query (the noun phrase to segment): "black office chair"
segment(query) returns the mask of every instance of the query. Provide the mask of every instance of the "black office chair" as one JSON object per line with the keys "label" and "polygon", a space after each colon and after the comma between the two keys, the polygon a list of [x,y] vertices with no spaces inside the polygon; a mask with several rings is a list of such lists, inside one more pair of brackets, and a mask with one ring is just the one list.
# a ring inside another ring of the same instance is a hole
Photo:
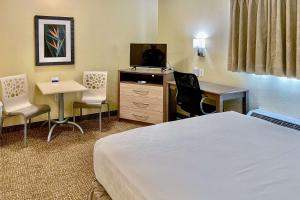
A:
{"label": "black office chair", "polygon": [[174,76],[176,84],[177,89],[177,93],[176,97],[177,103],[184,111],[188,112],[192,116],[199,115],[203,115],[215,112],[216,108],[216,107],[209,104],[203,102],[209,97],[203,96],[203,92],[200,89],[198,78],[193,74],[174,71]]}

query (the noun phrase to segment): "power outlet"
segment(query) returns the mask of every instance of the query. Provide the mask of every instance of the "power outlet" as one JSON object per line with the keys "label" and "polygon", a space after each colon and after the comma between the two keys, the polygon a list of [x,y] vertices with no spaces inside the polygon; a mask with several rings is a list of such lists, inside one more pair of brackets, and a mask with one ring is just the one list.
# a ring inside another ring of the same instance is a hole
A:
{"label": "power outlet", "polygon": [[196,75],[197,77],[201,77],[204,76],[204,69],[202,68],[195,67],[194,66],[193,71],[192,73]]}
{"label": "power outlet", "polygon": [[204,69],[203,68],[199,68],[199,77],[203,77],[204,75]]}

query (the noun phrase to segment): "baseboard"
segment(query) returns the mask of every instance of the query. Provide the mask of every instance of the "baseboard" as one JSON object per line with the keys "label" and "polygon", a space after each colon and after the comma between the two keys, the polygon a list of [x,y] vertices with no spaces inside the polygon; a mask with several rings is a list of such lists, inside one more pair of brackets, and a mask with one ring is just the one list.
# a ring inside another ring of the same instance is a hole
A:
{"label": "baseboard", "polygon": [[[24,129],[24,125],[22,124],[18,125],[14,125],[6,127],[3,127],[2,132],[3,133],[19,131]],[[99,114],[97,113],[93,113],[95,114],[91,114],[83,115],[82,118],[80,116],[76,116],[75,120],[78,122],[82,121],[83,120],[88,120],[95,119],[99,118]],[[31,124],[31,128],[38,127],[42,125],[45,121],[40,121],[38,122],[34,122]],[[117,116],[118,111],[117,110],[115,111],[110,111],[110,116]],[[108,112],[102,112],[102,117],[108,117]],[[69,117],[71,121],[72,121],[72,117]],[[58,120],[56,119],[51,119],[54,120]]]}

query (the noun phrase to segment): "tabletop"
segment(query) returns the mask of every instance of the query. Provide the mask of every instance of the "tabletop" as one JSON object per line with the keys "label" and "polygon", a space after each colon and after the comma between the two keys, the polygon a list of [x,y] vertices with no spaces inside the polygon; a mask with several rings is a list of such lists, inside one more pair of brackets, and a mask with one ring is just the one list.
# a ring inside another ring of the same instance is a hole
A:
{"label": "tabletop", "polygon": [[50,82],[41,82],[36,84],[37,86],[44,95],[49,95],[54,94],[65,93],[78,92],[87,90],[87,88],[75,81],[71,80],[72,81],[62,81],[54,83]]}
{"label": "tabletop", "polygon": [[[241,88],[224,85],[213,83],[209,82],[199,81],[200,89],[204,91],[209,93],[216,94],[220,95],[233,93],[246,92],[249,90],[247,89]],[[168,84],[172,85],[176,85],[175,81],[169,81]]]}

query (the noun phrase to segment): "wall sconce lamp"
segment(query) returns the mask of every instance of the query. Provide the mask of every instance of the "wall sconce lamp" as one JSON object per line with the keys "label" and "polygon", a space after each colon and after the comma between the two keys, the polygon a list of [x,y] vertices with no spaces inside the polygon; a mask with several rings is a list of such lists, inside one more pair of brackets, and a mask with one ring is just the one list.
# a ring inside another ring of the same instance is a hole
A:
{"label": "wall sconce lamp", "polygon": [[205,57],[206,53],[205,40],[205,38],[196,38],[194,39],[193,40],[193,48],[197,48],[198,52],[198,56],[203,57]]}

